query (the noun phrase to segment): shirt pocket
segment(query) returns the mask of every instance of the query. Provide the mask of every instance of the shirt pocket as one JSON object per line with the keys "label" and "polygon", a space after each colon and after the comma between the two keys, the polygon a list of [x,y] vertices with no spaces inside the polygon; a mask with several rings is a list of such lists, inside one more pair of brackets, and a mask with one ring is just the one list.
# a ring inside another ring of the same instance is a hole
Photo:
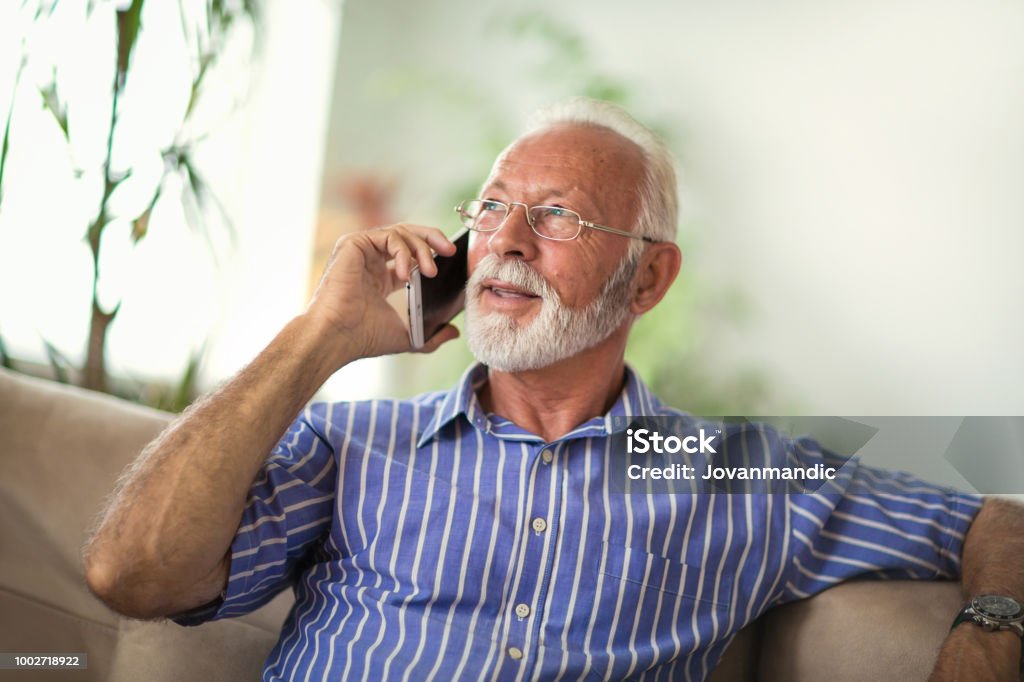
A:
{"label": "shirt pocket", "polygon": [[652,600],[676,599],[680,598],[698,603],[694,607],[713,609],[728,609],[732,606],[734,574],[727,569],[719,570],[660,555],[636,548],[604,541],[605,562],[599,570],[604,576],[620,583],[620,589],[643,605]]}
{"label": "shirt pocket", "polygon": [[342,554],[360,557],[366,553],[374,553],[366,559],[372,562],[398,551],[404,556],[418,546],[420,535],[428,534],[428,544],[434,541],[436,529],[445,527],[448,520],[449,509],[455,505],[450,499],[459,493],[450,482],[400,460],[370,451],[359,459],[353,458],[344,471],[334,513],[336,528],[332,535],[344,547]]}

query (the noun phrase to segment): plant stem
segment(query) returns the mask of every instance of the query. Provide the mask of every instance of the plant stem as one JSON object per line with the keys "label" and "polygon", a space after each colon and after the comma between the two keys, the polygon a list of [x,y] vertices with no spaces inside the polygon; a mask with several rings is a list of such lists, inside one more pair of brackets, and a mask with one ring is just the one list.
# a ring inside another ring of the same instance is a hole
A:
{"label": "plant stem", "polygon": [[102,233],[108,220],[107,203],[118,182],[111,177],[111,165],[112,149],[117,116],[118,101],[123,82],[120,70],[115,70],[110,120],[104,165],[104,189],[96,218],[88,229],[87,240],[91,250],[93,268],[91,313],[89,334],[87,343],[85,364],[82,375],[82,386],[94,390],[107,392],[107,376],[105,362],[105,349],[107,329],[119,310],[120,303],[111,311],[102,310],[98,298],[99,262]]}

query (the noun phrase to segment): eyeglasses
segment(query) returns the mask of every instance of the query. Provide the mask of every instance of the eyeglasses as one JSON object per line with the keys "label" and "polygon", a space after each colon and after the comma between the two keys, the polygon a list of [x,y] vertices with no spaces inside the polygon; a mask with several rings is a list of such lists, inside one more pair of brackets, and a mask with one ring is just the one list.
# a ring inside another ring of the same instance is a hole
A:
{"label": "eyeglasses", "polygon": [[498,230],[504,223],[514,206],[522,206],[525,210],[528,222],[534,233],[543,238],[556,241],[569,241],[575,239],[585,227],[651,243],[658,243],[655,239],[585,221],[577,212],[562,207],[552,206],[532,206],[519,202],[506,203],[487,199],[477,199],[462,202],[455,209],[465,227],[478,232],[492,232]]}

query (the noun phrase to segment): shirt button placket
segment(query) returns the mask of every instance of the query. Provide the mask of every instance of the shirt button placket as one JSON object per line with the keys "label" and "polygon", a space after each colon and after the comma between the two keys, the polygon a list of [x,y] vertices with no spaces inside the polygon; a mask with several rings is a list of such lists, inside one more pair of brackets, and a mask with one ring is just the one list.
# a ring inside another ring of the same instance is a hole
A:
{"label": "shirt button placket", "polygon": [[[525,621],[533,614],[533,606],[527,601],[517,603],[512,611],[515,615],[513,631],[517,633],[510,638],[519,646],[508,646],[505,651],[509,659],[517,662],[523,660],[526,656],[523,646],[526,636],[525,628],[536,627]],[[545,516],[536,516],[529,520],[529,528],[533,531],[526,540],[532,549],[528,554],[528,562],[540,561],[542,566],[548,559],[538,551],[544,546],[543,534],[550,529]],[[537,477],[537,487],[547,486],[551,476],[558,474],[551,466],[555,457],[554,449],[550,447],[543,447],[540,452],[540,460],[543,466],[534,470]],[[528,599],[534,594],[535,586],[528,581],[519,586],[518,597]],[[535,511],[542,511],[546,505],[536,508]],[[529,500],[532,507],[535,500]]]}

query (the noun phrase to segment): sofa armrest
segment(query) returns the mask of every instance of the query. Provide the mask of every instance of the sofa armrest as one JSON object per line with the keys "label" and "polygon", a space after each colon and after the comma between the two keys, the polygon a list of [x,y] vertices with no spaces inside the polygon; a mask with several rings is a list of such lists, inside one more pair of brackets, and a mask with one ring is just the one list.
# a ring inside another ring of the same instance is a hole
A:
{"label": "sofa armrest", "polygon": [[[91,524],[114,487],[117,476],[173,416],[133,405],[118,399],[17,374],[0,368],[0,547],[0,645],[7,651],[56,651],[88,653],[88,671],[60,671],[60,680],[220,680],[253,679],[276,640],[294,596],[288,590],[259,610],[243,617],[187,628],[167,623],[140,622],[119,617],[94,598],[86,587],[79,555]],[[31,679],[58,679],[51,670]]]}
{"label": "sofa armrest", "polygon": [[812,598],[774,609],[765,615],[760,657],[760,677],[764,680],[828,680],[832,682],[851,682],[869,679],[925,680],[932,670],[940,647],[962,603],[959,583],[944,581],[901,581],[864,580],[844,583]]}

